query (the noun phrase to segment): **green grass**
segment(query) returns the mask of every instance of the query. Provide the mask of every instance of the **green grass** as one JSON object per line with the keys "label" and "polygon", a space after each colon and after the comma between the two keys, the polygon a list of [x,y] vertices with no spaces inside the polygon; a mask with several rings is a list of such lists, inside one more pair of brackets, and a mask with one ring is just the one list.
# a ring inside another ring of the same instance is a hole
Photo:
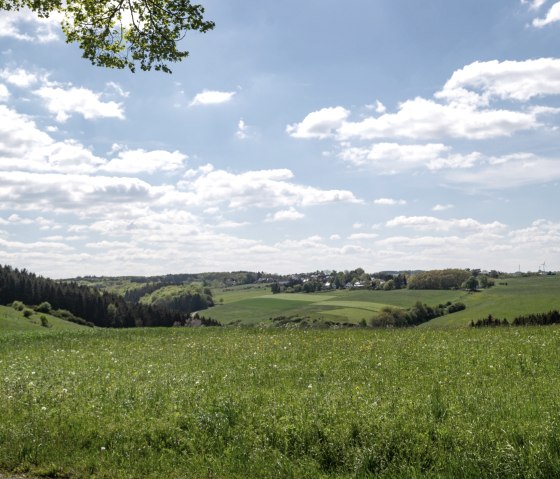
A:
{"label": "green grass", "polygon": [[[24,317],[22,312],[6,306],[0,306],[0,336],[10,333],[17,332],[37,332],[44,333],[52,331],[89,329],[87,327],[63,320],[48,314],[33,312],[32,316],[28,318]],[[40,317],[44,315],[48,319],[49,328],[42,327]]]}
{"label": "green grass", "polygon": [[496,477],[550,478],[560,476],[560,365],[557,355],[560,345],[560,327],[533,328],[430,330],[353,330],[165,329],[15,334],[0,336],[0,471],[30,473],[46,477],[83,478],[364,478],[368,477],[465,478]]}

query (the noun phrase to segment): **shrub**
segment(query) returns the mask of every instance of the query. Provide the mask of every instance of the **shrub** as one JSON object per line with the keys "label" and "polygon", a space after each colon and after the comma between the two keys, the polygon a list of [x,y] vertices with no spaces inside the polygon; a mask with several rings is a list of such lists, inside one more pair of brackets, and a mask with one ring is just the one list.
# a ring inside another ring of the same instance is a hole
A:
{"label": "shrub", "polygon": [[41,315],[40,319],[41,323],[41,326],[49,328],[50,326],[48,319],[45,315]]}
{"label": "shrub", "polygon": [[52,307],[50,303],[46,301],[44,301],[35,308],[36,311],[42,313],[50,313],[52,309]]}
{"label": "shrub", "polygon": [[19,311],[23,311],[25,306],[24,305],[21,301],[13,301],[11,305],[15,310]]}
{"label": "shrub", "polygon": [[26,318],[30,318],[32,316],[33,312],[33,311],[29,309],[25,309],[23,312],[23,316]]}

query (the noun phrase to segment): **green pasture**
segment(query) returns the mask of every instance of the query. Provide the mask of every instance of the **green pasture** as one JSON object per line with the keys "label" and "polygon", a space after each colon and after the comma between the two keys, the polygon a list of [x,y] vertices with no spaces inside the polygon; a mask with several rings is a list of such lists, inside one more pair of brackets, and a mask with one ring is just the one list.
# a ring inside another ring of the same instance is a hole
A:
{"label": "green pasture", "polygon": [[467,306],[466,310],[450,315],[441,317],[431,321],[422,327],[443,327],[464,326],[469,324],[471,320],[481,319],[491,314],[495,317],[504,318],[511,320],[518,316],[532,313],[545,312],[556,309],[560,310],[560,275],[546,276],[511,278],[497,281],[495,286],[487,290],[469,294],[462,300]]}
{"label": "green pasture", "polygon": [[434,330],[421,329],[393,330],[344,329],[340,330],[296,330],[245,328],[184,328],[123,330],[51,331],[47,334],[8,334],[0,336],[0,474],[72,479],[193,478],[469,478],[560,478],[560,368],[557,353],[560,348],[560,327]]}
{"label": "green pasture", "polygon": [[[34,312],[29,318],[25,318],[22,311],[17,311],[11,307],[5,306],[0,306],[0,336],[8,333],[19,332],[34,332],[45,333],[51,330],[52,331],[90,329],[85,326],[80,325],[43,313]],[[46,316],[49,326],[48,328],[41,325],[41,316]]]}
{"label": "green pasture", "polygon": [[[489,314],[510,319],[523,314],[548,311],[552,309],[560,309],[560,276],[525,277],[497,280],[494,287],[474,293],[469,293],[463,290],[411,290],[407,289],[388,291],[352,290],[341,290],[310,294],[302,293],[286,293],[271,295],[268,287],[244,288],[229,292],[224,297],[224,303],[208,310],[203,313],[225,324],[252,325],[268,322],[270,318],[285,316],[303,317],[320,322],[325,321],[359,323],[363,318],[367,321],[386,306],[410,308],[418,301],[433,306],[450,302],[464,302],[468,308],[464,311],[441,317],[424,324],[425,328],[458,327],[467,326],[471,320],[481,319]],[[214,292],[215,299],[219,298],[221,294]]]}
{"label": "green pasture", "polygon": [[217,304],[226,304],[265,295],[270,294],[270,286],[260,285],[258,286],[246,286],[223,288],[216,288],[212,290],[214,301]]}

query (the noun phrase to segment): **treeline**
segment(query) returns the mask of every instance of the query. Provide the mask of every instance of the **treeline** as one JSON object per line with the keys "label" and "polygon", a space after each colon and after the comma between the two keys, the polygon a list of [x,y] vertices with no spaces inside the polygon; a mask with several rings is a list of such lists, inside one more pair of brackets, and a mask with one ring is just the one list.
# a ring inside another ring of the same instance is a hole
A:
{"label": "treeline", "polygon": [[149,294],[143,296],[140,300],[141,303],[162,307],[189,314],[197,311],[204,310],[214,305],[212,293],[210,288],[201,286],[197,284],[192,284],[188,285],[167,285],[157,289]]}
{"label": "treeline", "polygon": [[409,279],[408,284],[408,289],[459,289],[471,275],[471,272],[461,269],[445,269],[443,270],[436,270],[421,272],[416,274]]}
{"label": "treeline", "polygon": [[557,310],[553,310],[545,313],[535,313],[519,316],[513,319],[511,323],[505,318],[501,319],[493,317],[491,314],[487,317],[476,321],[471,320],[470,327],[485,327],[510,326],[528,326],[545,325],[560,324],[560,312]]}
{"label": "treeline", "polygon": [[127,302],[136,303],[140,301],[143,296],[148,295],[168,285],[170,283],[148,283],[143,286],[137,288],[129,289],[125,292],[123,297]]}
{"label": "treeline", "polygon": [[406,310],[398,308],[387,307],[383,308],[380,314],[370,320],[370,326],[376,328],[386,328],[393,327],[398,328],[416,326],[441,316],[454,313],[466,309],[465,304],[460,302],[453,303],[449,302],[432,307],[418,301],[413,307]]}
{"label": "treeline", "polygon": [[65,281],[93,285],[99,288],[104,289],[116,282],[126,282],[149,285],[178,285],[196,283],[200,283],[206,286],[219,287],[236,285],[251,284],[259,282],[271,282],[280,278],[280,275],[272,275],[261,272],[236,271],[232,272],[183,273],[179,274],[171,274],[152,276],[119,276],[115,277],[97,276],[82,276],[65,280]]}
{"label": "treeline", "polygon": [[187,315],[156,306],[129,303],[120,296],[96,290],[73,282],[59,282],[39,276],[29,272],[8,266],[0,266],[0,304],[7,305],[17,301],[30,305],[37,305],[44,302],[48,302],[54,310],[65,310],[89,323],[102,327],[170,326],[177,324],[186,324]]}

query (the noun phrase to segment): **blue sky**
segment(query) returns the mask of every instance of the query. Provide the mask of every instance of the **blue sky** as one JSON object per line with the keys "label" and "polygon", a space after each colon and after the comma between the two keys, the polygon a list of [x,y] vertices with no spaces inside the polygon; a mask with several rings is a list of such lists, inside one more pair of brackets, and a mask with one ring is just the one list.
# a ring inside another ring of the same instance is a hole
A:
{"label": "blue sky", "polygon": [[31,13],[0,13],[0,262],[55,277],[249,270],[283,273],[363,267],[366,271],[467,267],[508,271],[560,268],[560,2],[541,0],[453,0],[299,1],[205,1],[206,17],[216,22],[216,29],[206,34],[191,33],[183,42],[191,57],[173,67],[173,74],[115,71],[93,67],[82,59],[78,47],[65,43],[55,18],[40,22]]}

